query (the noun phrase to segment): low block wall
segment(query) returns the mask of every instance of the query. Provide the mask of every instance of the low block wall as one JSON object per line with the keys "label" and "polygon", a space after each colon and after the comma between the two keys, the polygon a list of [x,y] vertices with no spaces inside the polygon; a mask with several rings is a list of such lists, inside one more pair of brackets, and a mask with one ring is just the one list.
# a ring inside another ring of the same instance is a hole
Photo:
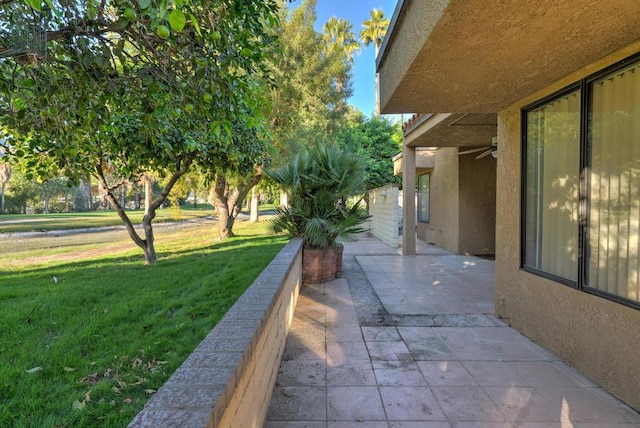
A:
{"label": "low block wall", "polygon": [[201,427],[263,427],[290,325],[292,321],[301,282],[302,266],[302,241],[294,238],[285,246],[182,365],[156,393],[129,425],[130,428],[145,427],[178,427],[182,428]]}
{"label": "low block wall", "polygon": [[393,247],[398,247],[400,242],[399,233],[400,220],[398,207],[399,193],[399,189],[397,184],[393,184],[375,189],[369,192],[369,214],[371,215],[369,232],[374,236]]}

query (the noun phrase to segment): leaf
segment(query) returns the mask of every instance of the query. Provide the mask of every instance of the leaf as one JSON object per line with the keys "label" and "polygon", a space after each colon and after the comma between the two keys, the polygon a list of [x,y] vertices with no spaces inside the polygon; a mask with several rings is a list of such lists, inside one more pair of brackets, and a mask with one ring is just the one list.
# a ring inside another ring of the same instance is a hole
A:
{"label": "leaf", "polygon": [[72,372],[76,370],[75,368],[68,367],[64,367],[64,371],[68,372]]}
{"label": "leaf", "polygon": [[134,401],[129,397],[125,397],[127,398],[123,399],[123,402],[127,404],[130,404]]}
{"label": "leaf", "polygon": [[146,389],[143,391],[147,394],[152,394],[156,392],[156,390],[152,389]]}
{"label": "leaf", "polygon": [[81,410],[85,407],[86,403],[84,401],[80,402],[79,400],[75,400],[72,404],[72,408],[75,410]]}
{"label": "leaf", "polygon": [[195,15],[191,14],[190,15],[190,19],[195,29],[195,30],[198,35],[202,36],[201,30],[196,18]]}
{"label": "leaf", "polygon": [[30,374],[38,372],[43,370],[43,368],[41,367],[33,367],[33,368],[26,370],[25,371]]}
{"label": "leaf", "polygon": [[169,22],[172,29],[179,32],[182,31],[185,26],[186,22],[186,16],[182,11],[175,9],[170,13],[169,18]]}
{"label": "leaf", "polygon": [[151,4],[151,0],[140,0],[138,1],[139,7],[143,10],[149,8]]}
{"label": "leaf", "polygon": [[34,9],[40,12],[42,11],[42,6],[40,0],[26,0],[27,4],[33,8]]}

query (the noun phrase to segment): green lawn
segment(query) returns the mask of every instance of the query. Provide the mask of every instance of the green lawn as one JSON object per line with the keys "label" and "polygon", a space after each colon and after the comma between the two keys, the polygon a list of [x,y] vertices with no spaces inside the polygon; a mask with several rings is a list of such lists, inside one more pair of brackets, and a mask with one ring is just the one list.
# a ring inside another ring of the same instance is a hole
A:
{"label": "green lawn", "polygon": [[[97,211],[95,212],[18,215],[14,214],[0,215],[0,233],[59,230],[111,226],[121,226],[122,222],[115,211]],[[214,209],[209,205],[204,205],[194,208],[190,205],[184,205],[177,210],[173,208],[159,209],[153,223],[181,220],[189,220],[213,215]],[[145,210],[126,210],[134,224],[140,224]]]}
{"label": "green lawn", "polygon": [[157,231],[158,265],[144,266],[141,252],[122,231],[68,237],[6,238],[0,241],[0,303],[0,427],[124,427],[197,345],[284,244],[285,238],[268,234],[264,222],[252,225],[245,222],[236,225],[238,237],[217,243],[213,220],[203,224],[175,227]]}

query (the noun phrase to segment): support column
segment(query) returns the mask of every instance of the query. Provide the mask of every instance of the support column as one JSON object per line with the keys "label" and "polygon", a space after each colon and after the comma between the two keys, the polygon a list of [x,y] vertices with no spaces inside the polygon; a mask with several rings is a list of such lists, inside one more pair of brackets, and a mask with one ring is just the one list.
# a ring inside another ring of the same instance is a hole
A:
{"label": "support column", "polygon": [[403,144],[402,181],[403,179],[403,222],[402,255],[416,255],[416,206],[415,202],[416,198],[416,154],[415,147],[409,147]]}

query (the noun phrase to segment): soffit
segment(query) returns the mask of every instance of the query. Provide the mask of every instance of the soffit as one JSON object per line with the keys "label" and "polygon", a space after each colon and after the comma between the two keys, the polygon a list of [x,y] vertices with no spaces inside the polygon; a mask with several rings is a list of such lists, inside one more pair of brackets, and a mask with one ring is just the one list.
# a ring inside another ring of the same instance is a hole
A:
{"label": "soffit", "polygon": [[416,126],[408,128],[404,135],[404,144],[411,147],[472,147],[491,146],[493,137],[497,136],[497,114],[462,114],[442,113],[429,116],[426,120],[421,122]]}
{"label": "soffit", "polygon": [[377,65],[380,76],[381,108],[383,113],[430,112],[446,111],[455,112],[493,113],[585,66],[598,59],[640,39],[640,2],[631,0],[577,0],[569,1],[547,0],[528,1],[508,0],[493,1],[477,0],[404,0],[398,4],[393,27],[385,40]]}

